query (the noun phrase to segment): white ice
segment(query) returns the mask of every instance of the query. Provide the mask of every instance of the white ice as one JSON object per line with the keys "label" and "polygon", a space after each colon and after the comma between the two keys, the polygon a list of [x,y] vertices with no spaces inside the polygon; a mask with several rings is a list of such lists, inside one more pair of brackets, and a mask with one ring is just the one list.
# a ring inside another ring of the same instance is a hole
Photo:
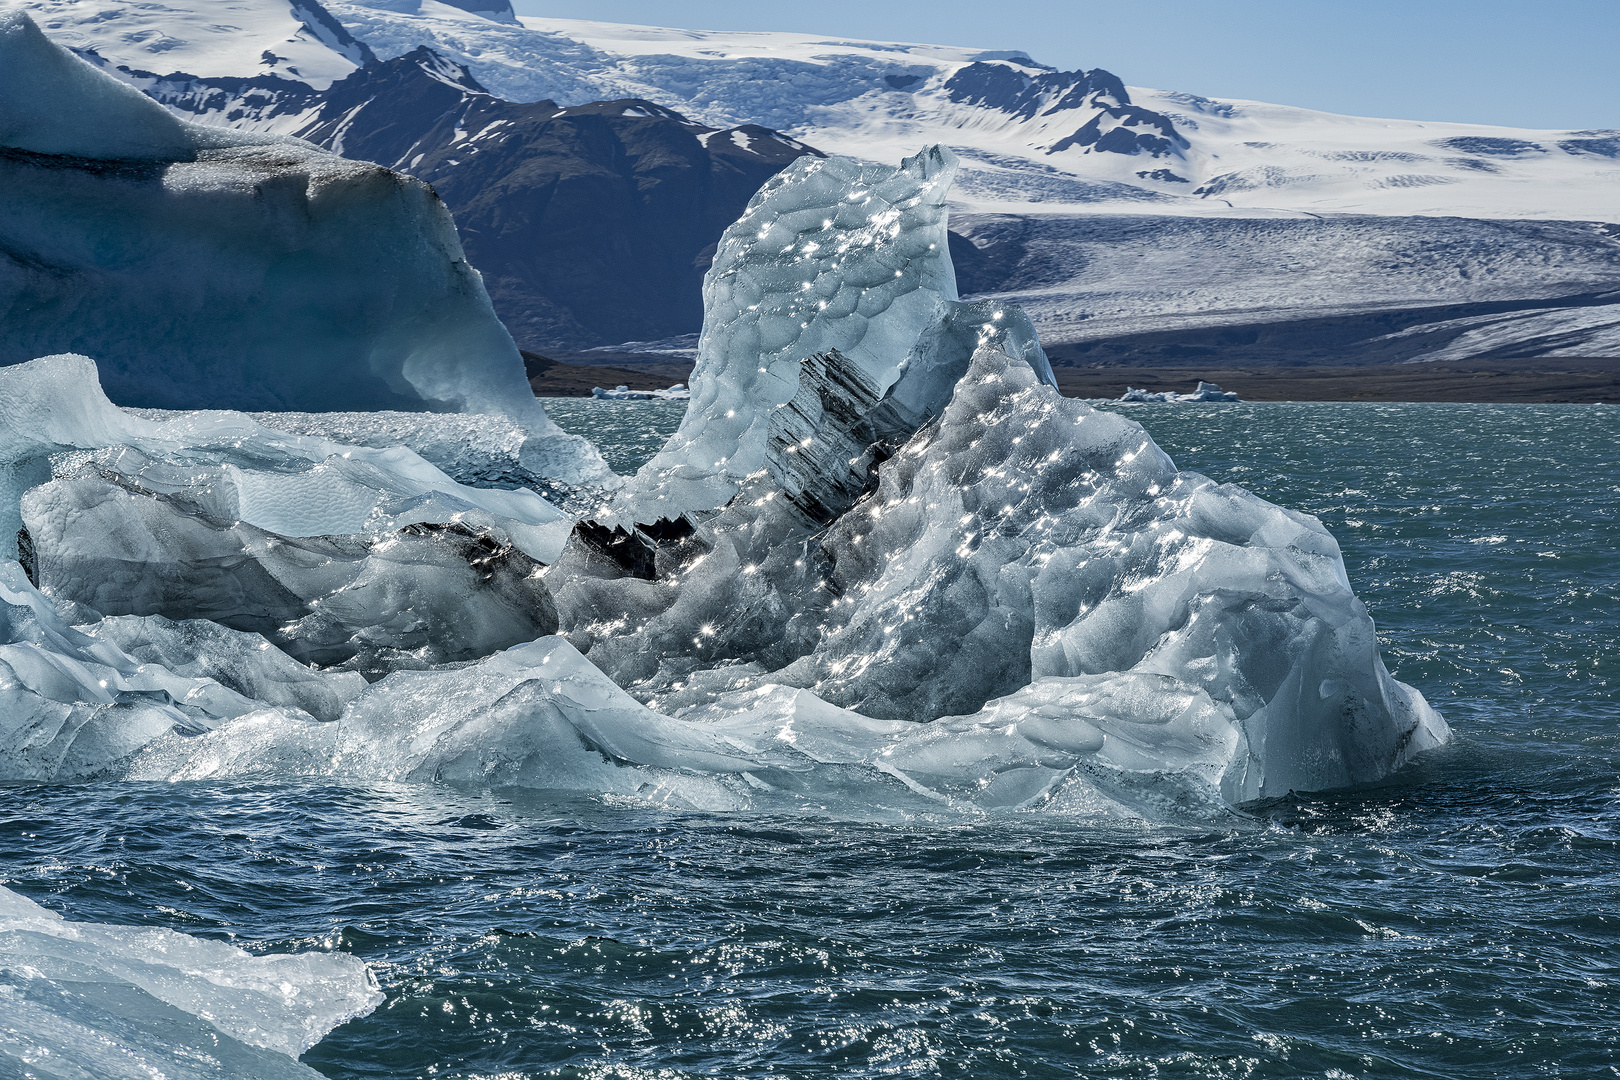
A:
{"label": "white ice", "polygon": [[338,1025],[372,1011],[383,998],[364,963],[343,953],[254,955],[234,946],[162,929],[67,920],[10,889],[0,890],[0,1072],[46,1080],[84,1080],[88,1077],[168,1077],[181,1080],[251,1077],[257,1080],[313,1080],[320,1074],[296,1062],[299,1055]]}
{"label": "white ice", "polygon": [[1122,403],[1177,403],[1234,402],[1240,400],[1238,393],[1224,391],[1216,384],[1200,380],[1192,393],[1182,394],[1171,392],[1155,392],[1134,388],[1128,388],[1118,401]]}

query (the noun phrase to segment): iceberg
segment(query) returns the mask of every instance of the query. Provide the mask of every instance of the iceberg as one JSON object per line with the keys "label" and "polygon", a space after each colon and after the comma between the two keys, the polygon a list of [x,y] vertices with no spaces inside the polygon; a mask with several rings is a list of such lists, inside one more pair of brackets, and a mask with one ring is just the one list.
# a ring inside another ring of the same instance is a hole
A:
{"label": "iceberg", "polygon": [[169,408],[410,409],[500,413],[520,421],[534,436],[529,458],[546,474],[570,482],[611,482],[611,475],[588,443],[555,427],[530,393],[516,347],[496,317],[477,271],[467,265],[448,212],[427,185],[374,165],[348,161],[296,139],[203,126],[179,120],[150,99],[47,39],[23,11],[0,12],[0,68],[7,76],[0,102],[0,176],[8,193],[0,223],[0,363],[15,363],[60,352],[95,356],[105,385],[122,403]]}
{"label": "iceberg", "polygon": [[865,717],[919,724],[1006,708],[1056,679],[1113,679],[1138,688],[1171,679],[1174,693],[1198,694],[1225,726],[1219,768],[1204,776],[1229,803],[1365,782],[1388,774],[1412,754],[1445,742],[1449,729],[1417,692],[1391,678],[1379,660],[1372,620],[1352,592],[1337,545],[1319,522],[1176,467],[1137,424],[1060,397],[1026,316],[1012,307],[961,304],[943,250],[944,194],[955,166],[947,150],[931,147],[894,170],[831,159],[797,162],[766,186],[722,242],[705,291],[710,303],[685,422],[666,447],[621,490],[611,511],[581,526],[546,578],[557,600],[561,632],[596,666],[639,699],[665,711],[706,708],[764,686],[790,685]]}
{"label": "iceberg", "polygon": [[[686,420],[658,457],[581,519],[522,489],[462,486],[411,450],[356,447],[218,412],[153,419],[113,408],[83,358],[55,357],[0,372],[0,427],[24,562],[3,570],[15,611],[0,656],[18,673],[0,732],[0,777],[185,779],[294,775],[525,786],[720,809],[751,806],[1021,808],[1207,817],[1260,798],[1374,782],[1450,737],[1445,720],[1383,667],[1371,616],[1353,594],[1338,546],[1319,522],[1176,466],[1130,419],[1060,396],[1028,319],[1015,307],[958,301],[942,242],[950,153],[931,147],[896,169],[833,160],[800,162],[766,188],[720,246]],[[485,442],[422,430],[412,437],[441,457],[511,464],[516,444],[498,430]]]}
{"label": "iceberg", "polygon": [[[1417,692],[1391,679],[1378,657],[1373,622],[1350,588],[1337,545],[1319,522],[1175,467],[1137,424],[1057,395],[1026,363],[987,346],[980,349],[941,416],[902,445],[877,470],[877,483],[824,526],[810,520],[764,469],[727,508],[683,531],[641,529],[621,543],[639,543],[652,555],[641,566],[580,532],[549,575],[564,632],[595,665],[640,698],[666,710],[704,708],[763,687],[787,684],[862,716],[926,725],[948,716],[1008,716],[1040,707],[1052,718],[1077,679],[1104,695],[1139,698],[1153,687],[1197,701],[1220,754],[1199,764],[1199,776],[1230,803],[1376,780],[1448,737],[1446,725]],[[1145,738],[1137,764],[1172,772]]]}
{"label": "iceberg", "polygon": [[613,389],[593,388],[592,395],[595,399],[613,400],[690,400],[691,394],[685,384],[676,384],[666,389],[647,391],[630,389],[627,384],[621,384]]}
{"label": "iceberg", "polygon": [[70,921],[11,890],[0,887],[0,1052],[0,1072],[48,1080],[78,1080],[85,1077],[160,1076],[186,1080],[249,1076],[263,1080],[314,1080],[321,1074],[299,1063],[296,1058],[336,1026],[371,1012],[384,998],[363,962],[344,954],[253,955],[237,947],[164,929]]}
{"label": "iceberg", "polygon": [[1238,393],[1224,391],[1216,384],[1200,380],[1194,392],[1190,394],[1178,394],[1171,392],[1154,392],[1129,387],[1117,401],[1121,403],[1185,403],[1208,402],[1235,402],[1240,400]]}

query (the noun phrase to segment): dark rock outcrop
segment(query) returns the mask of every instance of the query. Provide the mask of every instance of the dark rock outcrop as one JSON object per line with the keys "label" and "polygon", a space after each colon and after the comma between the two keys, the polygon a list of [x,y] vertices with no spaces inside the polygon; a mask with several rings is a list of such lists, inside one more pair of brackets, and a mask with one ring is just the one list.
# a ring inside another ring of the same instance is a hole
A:
{"label": "dark rock outcrop", "polygon": [[1121,79],[1102,68],[1088,71],[1044,71],[1032,76],[1005,63],[976,62],[956,72],[944,85],[952,102],[999,111],[1022,120],[1080,110],[1090,115],[1072,134],[1057,141],[1046,152],[1053,153],[1076,147],[1091,151],[1156,157],[1177,154],[1190,146],[1166,115],[1134,105]]}

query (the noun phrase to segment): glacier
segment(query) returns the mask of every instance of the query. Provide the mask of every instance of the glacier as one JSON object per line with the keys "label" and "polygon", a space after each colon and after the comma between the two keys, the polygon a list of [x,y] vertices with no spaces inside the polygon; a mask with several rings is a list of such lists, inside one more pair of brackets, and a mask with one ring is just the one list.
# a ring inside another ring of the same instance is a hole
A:
{"label": "glacier", "polygon": [[124,403],[174,408],[425,409],[508,415],[529,429],[526,457],[536,470],[568,482],[608,480],[609,473],[592,447],[552,425],[527,387],[518,350],[494,314],[478,273],[467,265],[448,213],[428,186],[382,168],[344,160],[297,140],[191,124],[49,40],[23,11],[0,12],[0,64],[9,79],[0,103],[0,166],[9,194],[0,215],[1,362],[14,363],[60,352],[95,356],[103,384]]}
{"label": "glacier", "polygon": [[12,1075],[52,1080],[80,1080],[85,1077],[157,1076],[188,1080],[245,1075],[266,1080],[313,1080],[321,1074],[297,1061],[298,1056],[340,1024],[371,1012],[384,998],[364,963],[340,952],[255,956],[236,946],[157,928],[72,921],[0,886],[0,1000],[6,1021],[0,1025],[0,1060]]}
{"label": "glacier", "polygon": [[[763,188],[721,242],[706,283],[706,317],[686,420],[660,453],[623,482],[579,488],[562,508],[523,487],[491,486],[523,464],[519,429],[457,432],[444,417],[385,414],[366,447],[330,438],[366,432],[364,414],[252,418],[231,412],[135,413],[111,405],[88,359],[63,355],[0,370],[0,453],[19,560],[0,569],[6,618],[0,652],[0,778],[11,781],[309,776],[519,786],[703,808],[785,807],[1011,809],[1207,818],[1260,798],[1374,782],[1450,738],[1446,722],[1381,664],[1372,618],[1353,594],[1338,546],[1318,521],[1176,467],[1136,423],[1059,395],[1032,324],[1016,306],[959,300],[945,234],[954,155],[935,145],[893,167],[805,157]],[[425,458],[429,453],[483,487],[462,484]]]}

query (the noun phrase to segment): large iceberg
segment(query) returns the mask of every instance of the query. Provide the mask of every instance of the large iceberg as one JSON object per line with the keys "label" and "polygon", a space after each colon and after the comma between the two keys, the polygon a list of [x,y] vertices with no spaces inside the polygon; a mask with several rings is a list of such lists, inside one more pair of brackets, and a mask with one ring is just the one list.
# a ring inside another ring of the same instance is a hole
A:
{"label": "large iceberg", "polygon": [[[111,407],[82,359],[58,358],[0,372],[1,449],[22,560],[1,574],[12,613],[0,654],[8,710],[0,724],[0,777],[33,780],[308,775],[558,788],[692,806],[1003,807],[1207,815],[1256,799],[1375,781],[1448,738],[1446,722],[1382,666],[1372,620],[1352,592],[1338,547],[1318,521],[1176,467],[1135,422],[1059,396],[1029,322],[1017,309],[956,300],[942,235],[950,153],[932,147],[895,169],[834,160],[799,163],[767,187],[721,244],[709,284],[710,312],[685,423],[660,454],[582,521],[524,490],[462,487],[412,451],[356,447],[212,412],[152,421]],[[446,460],[467,446],[441,431],[422,436]],[[475,460],[510,460],[499,433]]]}
{"label": "large iceberg", "polygon": [[429,186],[386,169],[343,159],[299,140],[190,124],[47,39],[23,11],[0,12],[0,179],[7,192],[0,223],[0,364],[71,351],[96,358],[104,385],[123,403],[171,408],[346,409],[428,409],[509,414],[533,434],[529,457],[538,470],[571,482],[609,478],[590,445],[555,428],[531,396],[516,347],[495,316],[479,275],[467,264],[449,215]]}
{"label": "large iceberg", "polygon": [[177,1080],[203,1080],[231,1076],[275,1080],[316,1080],[321,1074],[297,1062],[297,1057],[337,1025],[372,1011],[383,998],[364,963],[343,953],[254,956],[233,945],[200,939],[165,929],[70,921],[9,889],[0,890],[0,1073],[43,1080],[82,1080],[87,1077],[168,1077]]}

